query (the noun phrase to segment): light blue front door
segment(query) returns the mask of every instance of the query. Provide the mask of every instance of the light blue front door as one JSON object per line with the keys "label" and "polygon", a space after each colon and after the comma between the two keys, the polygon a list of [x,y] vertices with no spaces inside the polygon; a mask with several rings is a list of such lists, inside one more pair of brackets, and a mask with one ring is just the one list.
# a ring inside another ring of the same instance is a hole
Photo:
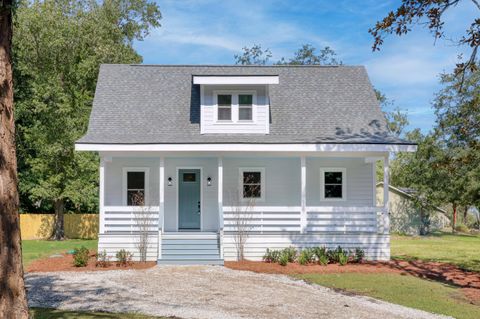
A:
{"label": "light blue front door", "polygon": [[201,206],[201,190],[200,169],[179,169],[178,184],[179,226],[180,229],[200,230]]}

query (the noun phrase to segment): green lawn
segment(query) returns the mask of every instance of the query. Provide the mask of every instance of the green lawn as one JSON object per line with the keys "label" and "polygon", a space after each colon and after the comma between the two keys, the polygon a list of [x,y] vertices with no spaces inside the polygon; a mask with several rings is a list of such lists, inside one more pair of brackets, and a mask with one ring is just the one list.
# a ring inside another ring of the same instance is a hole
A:
{"label": "green lawn", "polygon": [[28,266],[33,260],[49,256],[56,253],[60,253],[65,252],[74,248],[84,246],[89,249],[96,250],[97,248],[97,240],[80,240],[75,240],[54,241],[42,240],[26,240],[22,241],[22,249],[23,261],[24,267]]}
{"label": "green lawn", "polygon": [[450,263],[457,265],[461,268],[480,272],[480,235],[470,235],[442,233],[437,233],[431,236],[423,237],[391,236],[391,252],[392,258],[403,259],[417,259]]}
{"label": "green lawn", "polygon": [[480,307],[470,304],[464,297],[458,288],[440,283],[409,276],[404,276],[397,274],[372,274],[344,273],[342,274],[315,274],[297,275],[297,277],[313,283],[328,287],[344,290],[376,298],[390,302],[431,312],[448,315],[452,316],[459,319],[479,319]]}
{"label": "green lawn", "polygon": [[34,308],[30,310],[32,319],[152,319],[156,318],[157,319],[161,318],[168,319],[164,317],[154,317],[141,315],[131,314],[124,314],[104,313],[78,312],[57,310],[51,309],[38,308]]}

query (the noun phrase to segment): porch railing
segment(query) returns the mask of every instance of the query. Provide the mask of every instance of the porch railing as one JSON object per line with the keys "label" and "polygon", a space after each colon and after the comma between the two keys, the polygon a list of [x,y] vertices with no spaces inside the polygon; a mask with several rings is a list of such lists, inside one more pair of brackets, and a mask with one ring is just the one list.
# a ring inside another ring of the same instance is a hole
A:
{"label": "porch railing", "polygon": [[[388,234],[389,228],[389,219],[386,210],[382,207],[348,207],[306,206],[306,215],[305,232],[327,232],[348,233],[355,232]],[[224,215],[224,230],[228,232],[234,232],[240,227],[246,227],[250,231],[263,233],[288,231],[289,232],[301,232],[302,222],[302,210],[300,206],[289,207],[265,206],[247,207],[235,206],[233,207],[223,207]]]}
{"label": "porch railing", "polygon": [[143,230],[146,230],[150,232],[158,232],[159,212],[159,206],[104,206],[103,219],[99,222],[103,223],[104,233],[127,232],[130,233],[136,233]]}

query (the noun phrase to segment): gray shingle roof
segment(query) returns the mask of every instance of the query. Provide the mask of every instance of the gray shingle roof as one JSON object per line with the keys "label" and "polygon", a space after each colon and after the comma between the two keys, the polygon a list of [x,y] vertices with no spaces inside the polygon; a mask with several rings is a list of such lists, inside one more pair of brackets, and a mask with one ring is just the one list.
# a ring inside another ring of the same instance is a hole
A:
{"label": "gray shingle roof", "polygon": [[[385,121],[364,67],[356,66],[323,67],[317,66],[180,66],[158,65],[102,65],[100,71],[87,134],[77,142],[80,143],[137,144],[214,143],[369,143],[412,144],[387,134]],[[278,75],[280,84],[270,86],[270,111],[271,115],[270,134],[266,135],[250,134],[234,135],[200,134],[200,91],[198,86],[192,84],[192,75]]]}

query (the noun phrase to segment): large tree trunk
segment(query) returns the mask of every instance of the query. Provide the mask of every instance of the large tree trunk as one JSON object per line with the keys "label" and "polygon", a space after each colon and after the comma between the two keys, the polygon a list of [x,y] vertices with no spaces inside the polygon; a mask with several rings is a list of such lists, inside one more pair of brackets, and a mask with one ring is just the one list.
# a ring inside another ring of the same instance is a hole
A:
{"label": "large tree trunk", "polygon": [[456,225],[457,217],[457,204],[455,203],[452,204],[453,210],[452,227],[452,231],[454,234]]}
{"label": "large tree trunk", "polygon": [[468,216],[468,211],[469,207],[467,206],[464,207],[463,220],[463,224],[466,225],[468,224],[468,220],[467,222]]}
{"label": "large tree trunk", "polygon": [[28,318],[28,309],[25,288],[24,284],[18,209],[19,205],[17,186],[17,168],[15,144],[15,133],[13,103],[13,88],[11,54],[12,24],[12,0],[0,0],[0,317],[5,318]]}
{"label": "large tree trunk", "polygon": [[55,214],[54,232],[51,239],[55,240],[61,240],[65,239],[64,230],[64,209],[65,207],[63,199],[58,199],[54,201]]}

